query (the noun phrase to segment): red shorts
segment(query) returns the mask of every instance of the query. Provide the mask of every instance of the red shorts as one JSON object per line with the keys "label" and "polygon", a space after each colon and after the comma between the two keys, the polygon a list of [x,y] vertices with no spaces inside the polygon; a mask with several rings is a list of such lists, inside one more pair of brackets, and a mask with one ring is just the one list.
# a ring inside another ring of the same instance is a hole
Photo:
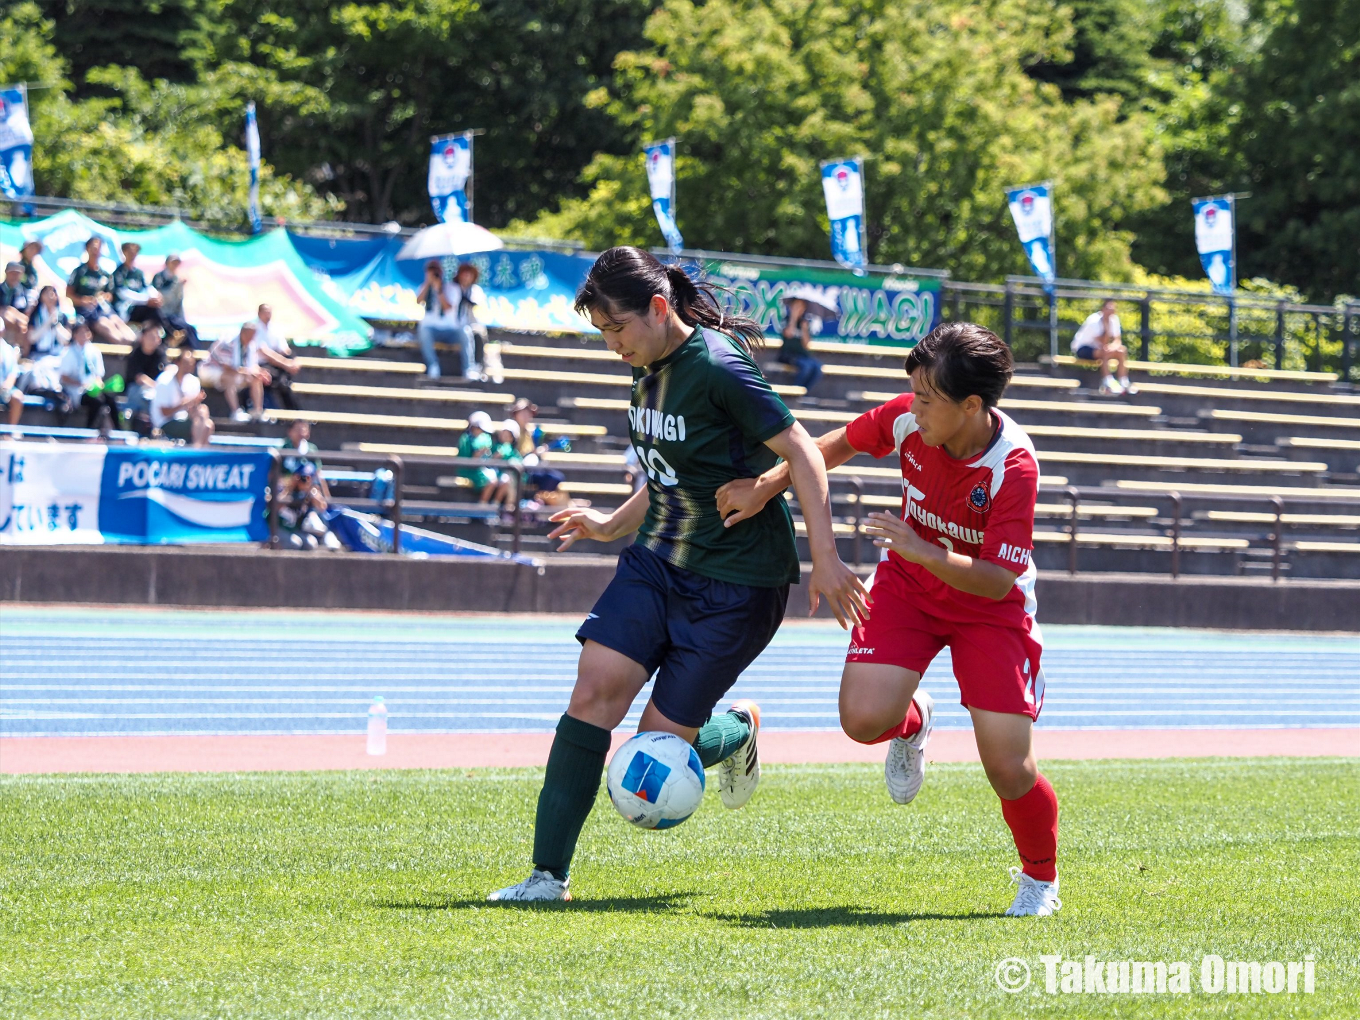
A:
{"label": "red shorts", "polygon": [[1000,713],[1023,714],[1036,721],[1044,698],[1044,680],[1040,665],[1041,644],[1030,631],[991,622],[957,621],[931,615],[929,605],[902,572],[881,563],[871,589],[872,602],[869,620],[853,630],[846,662],[887,663],[923,674],[936,655],[946,646],[950,647],[954,674],[959,686],[963,706]]}

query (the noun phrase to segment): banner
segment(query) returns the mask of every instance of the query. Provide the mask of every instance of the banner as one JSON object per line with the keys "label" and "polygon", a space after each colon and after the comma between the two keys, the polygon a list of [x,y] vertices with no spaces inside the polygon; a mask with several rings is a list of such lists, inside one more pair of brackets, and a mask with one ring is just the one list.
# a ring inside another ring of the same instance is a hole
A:
{"label": "banner", "polygon": [[817,340],[912,346],[940,323],[940,278],[867,272],[863,275],[839,269],[794,266],[784,267],[745,263],[735,259],[692,262],[685,268],[718,288],[718,298],[726,311],[756,319],[768,337],[779,336],[787,318],[785,301],[796,296],[824,309],[822,315],[815,312],[810,333]]}
{"label": "banner", "polygon": [[0,89],[0,190],[7,198],[16,199],[34,195],[34,186],[32,172],[32,147],[34,139],[29,120],[26,86],[21,84]]}
{"label": "banner", "polygon": [[467,186],[472,174],[472,152],[473,136],[471,132],[432,137],[428,181],[428,190],[433,209],[440,222],[471,222],[471,212]]}
{"label": "banner", "polygon": [[1230,295],[1236,287],[1235,242],[1235,209],[1234,196],[1230,195],[1192,199],[1195,223],[1196,246],[1204,269],[1216,293]]}
{"label": "banner", "polygon": [[653,210],[662,233],[673,254],[683,250],[684,243],[675,221],[675,138],[644,145],[644,157]]}
{"label": "banner", "polygon": [[259,204],[259,186],[260,142],[256,114],[255,102],[251,101],[246,105],[246,124],[245,135],[249,166],[250,179],[248,205],[248,212],[253,233],[259,234],[263,227]]}
{"label": "banner", "polygon": [[1039,184],[1019,187],[1007,190],[1006,195],[1010,211],[1018,232],[1019,239],[1037,276],[1049,284],[1056,279],[1054,221],[1052,200],[1053,188],[1050,181]]}
{"label": "banner", "polygon": [[0,441],[0,544],[170,544],[220,542],[261,542],[268,538],[266,491],[272,458],[268,451],[94,446],[72,444]]}
{"label": "banner", "polygon": [[830,223],[832,257],[844,266],[862,267],[867,261],[864,249],[864,207],[863,160],[859,156],[850,159],[827,161],[821,165],[823,189]]}

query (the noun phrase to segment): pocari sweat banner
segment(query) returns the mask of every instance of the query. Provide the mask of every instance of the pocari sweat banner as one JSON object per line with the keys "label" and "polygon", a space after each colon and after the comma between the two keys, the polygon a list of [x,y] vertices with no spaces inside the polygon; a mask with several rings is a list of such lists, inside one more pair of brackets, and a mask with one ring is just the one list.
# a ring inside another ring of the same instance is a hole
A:
{"label": "pocari sweat banner", "polygon": [[1236,284],[1235,247],[1235,209],[1233,195],[1191,200],[1194,212],[1196,246],[1204,269],[1216,293],[1233,294]]}
{"label": "pocari sweat banner", "polygon": [[30,125],[25,85],[0,88],[0,189],[6,197],[13,199],[25,198],[34,194],[34,185],[32,173],[32,149],[34,138]]}
{"label": "pocari sweat banner", "polygon": [[440,222],[469,222],[469,203],[466,187],[472,173],[472,132],[432,137],[428,181],[428,190],[433,209]]}
{"label": "pocari sweat banner", "polygon": [[832,256],[837,262],[850,267],[863,267],[867,261],[864,249],[864,209],[863,158],[856,158],[828,161],[822,164],[822,184],[830,223]]}
{"label": "pocari sweat banner", "polygon": [[1037,276],[1050,284],[1057,278],[1054,254],[1052,183],[1045,183],[1008,189],[1006,195],[1010,211],[1018,232],[1019,239]]}
{"label": "pocari sweat banner", "polygon": [[262,229],[262,221],[259,202],[259,174],[261,153],[260,140],[256,115],[255,102],[247,103],[245,136],[249,167],[249,185],[248,212],[253,233],[260,233]]}
{"label": "pocari sweat banner", "polygon": [[161,544],[264,541],[268,536],[266,491],[272,459],[268,451],[244,451],[92,447],[81,444],[42,444],[0,441],[0,544]]}
{"label": "pocari sweat banner", "polygon": [[675,222],[675,138],[644,146],[644,157],[653,210],[662,233],[671,251],[677,253],[684,248],[683,238]]}

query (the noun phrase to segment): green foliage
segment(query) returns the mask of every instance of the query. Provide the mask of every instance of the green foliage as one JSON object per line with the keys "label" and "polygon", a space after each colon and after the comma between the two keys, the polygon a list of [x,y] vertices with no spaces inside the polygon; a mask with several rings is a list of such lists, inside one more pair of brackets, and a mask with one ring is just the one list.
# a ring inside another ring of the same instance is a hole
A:
{"label": "green foliage", "polygon": [[[1056,87],[1035,82],[1024,70],[1039,58],[1062,55],[1071,35],[1062,12],[1035,0],[993,0],[985,4],[894,2],[808,4],[805,0],[667,0],[648,21],[649,50],[620,54],[612,91],[591,97],[636,136],[681,138],[677,172],[685,183],[677,215],[688,243],[696,247],[825,258],[827,227],[817,168],[820,160],[853,153],[868,153],[868,234],[874,261],[950,268],[963,279],[989,279],[1027,270],[1001,192],[1006,185],[1053,177],[1059,192],[1059,267],[1062,274],[1124,279],[1133,271],[1120,219],[1160,201],[1161,163],[1141,114],[1123,115],[1115,98],[1066,102]],[[599,155],[583,173],[592,193],[517,229],[528,234],[576,237],[591,245],[657,240],[639,156]]]}

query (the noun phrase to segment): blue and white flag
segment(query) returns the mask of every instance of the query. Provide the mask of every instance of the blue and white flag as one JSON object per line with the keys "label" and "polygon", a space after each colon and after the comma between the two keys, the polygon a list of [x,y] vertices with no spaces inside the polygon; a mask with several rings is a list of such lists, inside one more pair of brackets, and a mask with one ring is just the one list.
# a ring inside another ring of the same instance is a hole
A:
{"label": "blue and white flag", "polygon": [[1056,278],[1054,225],[1051,181],[1038,184],[1008,189],[1006,193],[1009,208],[1017,229],[1020,241],[1037,276],[1051,284]]}
{"label": "blue and white flag", "polygon": [[1234,292],[1236,284],[1235,243],[1235,214],[1234,195],[1192,199],[1194,213],[1196,246],[1204,269],[1216,293],[1228,295]]}
{"label": "blue and white flag", "polygon": [[34,137],[30,125],[25,85],[0,88],[0,189],[6,197],[13,199],[25,198],[34,194],[32,170],[32,148]]}
{"label": "blue and white flag", "polygon": [[440,222],[470,222],[470,204],[467,188],[472,172],[472,132],[432,137],[428,182],[428,189],[433,209]]}
{"label": "blue and white flag", "polygon": [[253,233],[260,233],[262,229],[262,221],[259,202],[260,141],[257,122],[255,104],[252,100],[246,107],[246,120],[245,139],[249,164],[250,182],[248,204],[248,212]]}
{"label": "blue and white flag", "polygon": [[675,222],[675,138],[644,145],[644,156],[653,210],[662,233],[673,253],[679,253],[684,247],[683,238]]}
{"label": "blue and white flag", "polygon": [[823,188],[830,222],[832,255],[836,261],[848,267],[862,267],[867,263],[864,248],[864,205],[863,160],[860,156],[848,159],[827,161],[821,165]]}

